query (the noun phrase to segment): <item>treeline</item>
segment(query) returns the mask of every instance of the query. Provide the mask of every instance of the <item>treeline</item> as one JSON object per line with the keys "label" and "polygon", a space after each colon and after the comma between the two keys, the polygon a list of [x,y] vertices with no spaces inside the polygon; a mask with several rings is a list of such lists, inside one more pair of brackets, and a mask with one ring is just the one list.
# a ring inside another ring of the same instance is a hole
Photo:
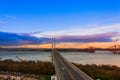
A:
{"label": "treeline", "polygon": [[[35,61],[25,61],[21,62],[10,60],[3,60],[5,61],[0,61],[0,71],[5,71],[14,72],[18,72],[30,74],[43,75],[51,75],[55,74],[54,68],[53,64],[49,62]],[[73,63],[75,65],[90,76],[94,79],[107,80],[120,80],[120,67],[108,65],[96,65],[94,64],[90,65],[86,64],[86,65],[77,64]]]}
{"label": "treeline", "polygon": [[91,64],[93,65],[85,64],[87,65],[76,64],[72,63],[75,65],[80,69],[90,76],[94,79],[107,80],[120,80],[120,67],[115,66],[111,65],[101,65]]}
{"label": "treeline", "polygon": [[8,60],[0,61],[0,71],[5,71],[14,72],[18,72],[30,74],[34,74],[39,75],[37,74],[46,75],[51,75],[55,73],[54,68],[54,67],[50,62],[46,62],[38,61],[37,62],[33,61],[21,61],[23,62],[14,61],[10,59]]}

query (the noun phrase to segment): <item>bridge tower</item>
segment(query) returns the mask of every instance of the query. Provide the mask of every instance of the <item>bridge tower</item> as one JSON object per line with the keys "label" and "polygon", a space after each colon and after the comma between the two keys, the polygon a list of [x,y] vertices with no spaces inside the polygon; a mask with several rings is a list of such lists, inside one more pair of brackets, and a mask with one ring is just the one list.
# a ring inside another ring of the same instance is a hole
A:
{"label": "bridge tower", "polygon": [[55,49],[56,45],[55,41],[55,37],[53,35],[52,40],[52,49]]}
{"label": "bridge tower", "polygon": [[52,38],[52,43],[51,41],[52,45],[51,47],[52,47],[51,52],[51,58],[52,56],[51,60],[53,63],[53,54],[52,53],[54,53],[55,47],[55,39],[53,35]]}

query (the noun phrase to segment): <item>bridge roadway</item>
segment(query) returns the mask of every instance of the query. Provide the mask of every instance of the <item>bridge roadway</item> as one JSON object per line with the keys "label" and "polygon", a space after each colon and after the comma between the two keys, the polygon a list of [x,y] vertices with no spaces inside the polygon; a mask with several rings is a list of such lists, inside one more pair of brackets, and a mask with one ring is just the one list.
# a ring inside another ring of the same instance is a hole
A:
{"label": "bridge roadway", "polygon": [[57,77],[58,80],[94,80],[91,78],[86,74],[82,71],[80,70],[75,66],[67,60],[56,50],[52,50],[52,54],[51,52],[52,56],[52,60],[55,67],[55,69]]}

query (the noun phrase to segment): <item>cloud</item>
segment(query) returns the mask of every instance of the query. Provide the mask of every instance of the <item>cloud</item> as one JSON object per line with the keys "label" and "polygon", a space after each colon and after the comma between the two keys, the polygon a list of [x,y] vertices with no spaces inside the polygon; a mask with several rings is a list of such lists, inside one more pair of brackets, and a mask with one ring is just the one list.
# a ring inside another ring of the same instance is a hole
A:
{"label": "cloud", "polygon": [[5,14],[2,16],[9,18],[16,19],[16,16],[13,16]]}
{"label": "cloud", "polygon": [[[41,37],[43,38],[37,38],[30,35],[15,33],[1,32],[0,33],[0,45],[13,45],[28,44],[38,44],[43,43],[41,44],[46,43],[51,43],[51,38]],[[87,42],[111,42],[113,41],[113,37],[117,37],[116,38],[120,35],[118,32],[109,32],[100,34],[88,35],[64,35],[56,36],[56,41],[59,42],[63,42],[61,43],[66,42],[84,42],[82,43]]]}
{"label": "cloud", "polygon": [[45,42],[45,39],[41,38],[31,37],[33,36],[26,35],[22,34],[24,35],[19,35],[18,33],[14,33],[4,32],[0,32],[0,45],[14,45],[27,44],[35,44],[42,43],[44,39]]}
{"label": "cloud", "polygon": [[107,42],[112,41],[120,41],[120,24],[118,23],[119,24],[104,25],[96,25],[96,24],[84,26],[83,27],[79,26],[81,27],[72,27],[71,29],[67,29],[55,31],[44,32],[40,33],[32,34],[32,36],[41,37],[45,37],[50,38],[54,35],[56,38],[61,39],[58,41],[73,41],[88,42],[105,42],[109,41]]}
{"label": "cloud", "polygon": [[104,33],[100,34],[88,35],[80,36],[76,35],[78,36],[74,35],[75,36],[71,35],[73,36],[67,35],[61,36],[57,36],[56,40],[59,42],[110,42],[113,40],[110,38],[115,37],[118,35],[118,32],[110,32],[108,33]]}
{"label": "cloud", "polygon": [[54,31],[43,32],[41,33],[34,34],[32,35],[38,37],[45,36],[43,37],[47,36],[48,37],[52,35],[56,36],[65,35],[87,35],[98,34],[110,32],[120,32],[120,24],[116,24],[106,25],[99,25],[93,24],[95,25],[90,25],[84,26],[80,27],[82,26],[76,27],[73,26],[72,28],[70,28],[62,30],[60,30],[56,31],[58,30]]}

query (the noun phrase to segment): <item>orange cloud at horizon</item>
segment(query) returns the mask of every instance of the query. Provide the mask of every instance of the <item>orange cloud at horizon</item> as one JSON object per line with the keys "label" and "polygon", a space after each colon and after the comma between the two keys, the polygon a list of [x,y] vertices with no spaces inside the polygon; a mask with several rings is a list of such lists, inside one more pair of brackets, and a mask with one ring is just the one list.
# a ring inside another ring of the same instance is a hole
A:
{"label": "orange cloud at horizon", "polygon": [[[95,47],[96,48],[107,48],[114,45],[120,45],[120,42],[96,42],[86,43],[82,43],[68,42],[63,42],[65,43],[61,42],[63,43],[58,43],[56,44],[56,48],[87,48],[91,46]],[[3,46],[1,47],[10,48],[17,48],[21,47],[26,48],[50,48],[53,46],[50,44],[41,44],[37,45],[27,45],[13,46]]]}

